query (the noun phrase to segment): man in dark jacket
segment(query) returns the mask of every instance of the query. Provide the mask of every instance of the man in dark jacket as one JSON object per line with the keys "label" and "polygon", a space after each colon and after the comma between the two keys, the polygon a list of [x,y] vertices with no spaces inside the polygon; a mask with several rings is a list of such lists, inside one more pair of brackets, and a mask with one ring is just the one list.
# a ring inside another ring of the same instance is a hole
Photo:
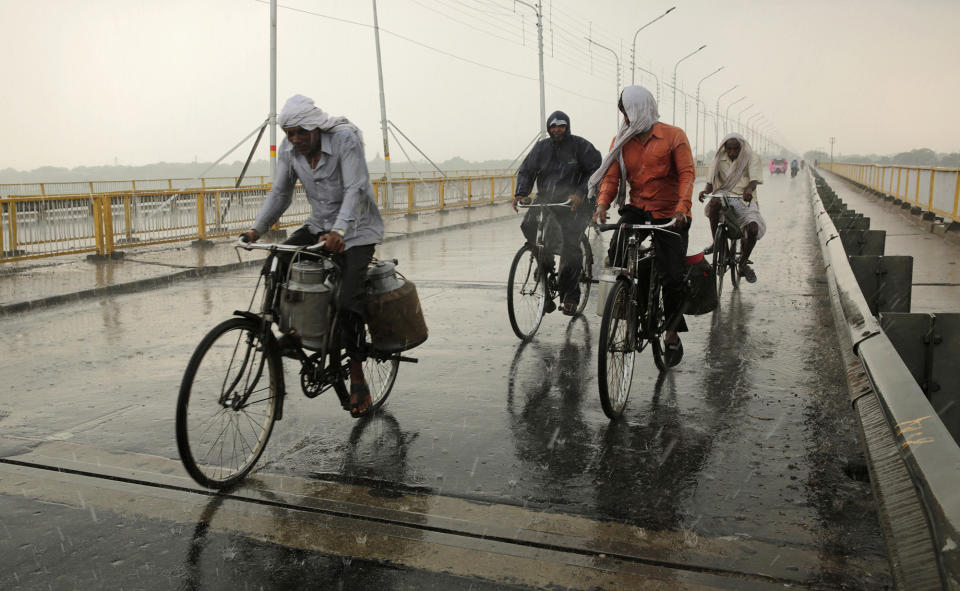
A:
{"label": "man in dark jacket", "polygon": [[[543,210],[550,212],[561,230],[558,240],[562,241],[559,286],[559,292],[564,314],[574,315],[580,298],[579,280],[582,269],[579,240],[590,220],[594,205],[587,202],[587,181],[601,163],[601,154],[588,140],[571,134],[570,119],[563,111],[555,111],[547,119],[548,137],[538,141],[520,166],[513,205],[515,212],[519,201],[529,195],[535,182],[537,186],[537,201],[541,203],[561,203],[570,199],[571,209],[551,208]],[[521,229],[529,244],[535,244],[537,232],[537,210],[530,209],[521,224]],[[548,268],[553,268],[553,255],[548,248],[544,260]],[[554,311],[555,304],[548,300],[547,311]]]}

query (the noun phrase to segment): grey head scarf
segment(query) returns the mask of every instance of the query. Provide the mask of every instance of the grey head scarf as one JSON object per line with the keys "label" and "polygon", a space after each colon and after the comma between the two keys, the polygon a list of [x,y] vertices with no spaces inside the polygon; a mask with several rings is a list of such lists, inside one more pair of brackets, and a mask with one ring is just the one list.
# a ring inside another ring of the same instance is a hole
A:
{"label": "grey head scarf", "polygon": [[[707,181],[713,185],[714,191],[731,191],[746,170],[753,155],[753,151],[751,147],[744,137],[737,133],[730,133],[723,138],[715,154],[712,168],[714,176]],[[735,139],[740,143],[741,149],[739,155],[733,163],[726,178],[721,183],[719,178],[720,174],[719,167],[719,162],[724,152],[723,146],[729,139]]]}
{"label": "grey head scarf", "polygon": [[360,138],[362,144],[362,135],[359,129],[344,116],[331,116],[316,106],[312,98],[297,94],[288,99],[278,117],[278,123],[282,128],[299,126],[306,130],[320,129],[321,132],[329,132],[344,128],[354,131]]}
{"label": "grey head scarf", "polygon": [[590,198],[595,198],[602,180],[614,161],[620,162],[621,178],[616,203],[619,208],[625,202],[626,188],[626,174],[622,156],[623,146],[632,138],[651,129],[659,120],[659,114],[656,101],[652,93],[643,86],[626,86],[622,91],[620,100],[627,117],[621,124],[609,153],[604,158],[599,168],[591,177],[588,184]]}

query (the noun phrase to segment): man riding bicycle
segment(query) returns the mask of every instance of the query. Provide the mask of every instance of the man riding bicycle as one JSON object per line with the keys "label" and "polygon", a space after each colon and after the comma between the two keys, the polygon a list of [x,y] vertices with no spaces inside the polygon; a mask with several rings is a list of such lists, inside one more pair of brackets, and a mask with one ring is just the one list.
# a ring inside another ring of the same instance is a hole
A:
{"label": "man riding bicycle", "polygon": [[[684,261],[687,245],[695,167],[691,149],[684,131],[677,127],[660,122],[656,101],[650,91],[640,86],[628,86],[623,91],[618,105],[624,120],[607,156],[589,182],[591,194],[598,194],[594,220],[605,222],[610,204],[616,202],[619,207],[620,222],[625,224],[662,223],[674,219],[675,223],[670,232],[655,232],[657,266],[664,275],[663,300],[668,328],[664,334],[665,360],[669,366],[676,366],[684,355],[679,333],[687,330],[681,311],[683,300]],[[611,239],[608,257],[612,266],[623,266],[620,230]],[[629,203],[625,205],[627,185],[629,183]]]}
{"label": "man riding bicycle", "polygon": [[[560,236],[553,236],[551,231],[547,233],[548,252],[539,255],[549,272],[553,267],[553,254],[549,248],[557,240],[562,241],[559,283],[559,292],[563,313],[569,316],[575,316],[580,297],[580,278],[582,267],[579,239],[589,223],[592,204],[583,204],[587,194],[587,181],[600,164],[601,154],[588,140],[571,134],[570,118],[563,111],[555,111],[547,119],[548,138],[539,140],[519,167],[513,207],[517,212],[517,204],[531,193],[535,181],[537,186],[537,201],[543,203],[561,203],[570,199],[571,209],[551,208],[550,212],[560,228]],[[538,212],[529,210],[521,223],[521,229],[528,243],[532,246],[536,244],[538,225]],[[547,300],[546,311],[551,312],[557,308],[553,300]]]}
{"label": "man riding bicycle", "polygon": [[[762,170],[760,160],[749,144],[740,134],[732,133],[725,137],[715,155],[707,177],[708,181],[704,190],[700,192],[698,199],[703,202],[706,194],[718,191],[741,195],[743,199],[731,199],[728,204],[733,210],[742,230],[742,250],[739,265],[739,274],[750,283],[755,283],[757,279],[755,271],[749,266],[749,257],[758,241],[765,233],[765,222],[759,212],[756,196],[756,188],[762,181]],[[712,198],[705,208],[705,212],[711,223],[711,236],[715,236],[720,217],[721,205],[718,200]],[[712,252],[715,245],[711,243],[704,251],[707,255]]]}
{"label": "man riding bicycle", "polygon": [[305,223],[284,244],[310,245],[325,241],[325,247],[335,254],[334,259],[342,270],[338,317],[350,362],[350,413],[356,418],[369,411],[371,396],[361,367],[366,355],[363,350],[364,330],[360,300],[363,276],[383,235],[384,228],[368,173],[361,131],[344,117],[333,117],[316,107],[313,100],[297,94],[287,101],[277,120],[287,137],[281,142],[273,185],[251,229],[241,235],[246,241],[255,241],[273,225],[290,205],[297,180],[301,182],[312,212]]}

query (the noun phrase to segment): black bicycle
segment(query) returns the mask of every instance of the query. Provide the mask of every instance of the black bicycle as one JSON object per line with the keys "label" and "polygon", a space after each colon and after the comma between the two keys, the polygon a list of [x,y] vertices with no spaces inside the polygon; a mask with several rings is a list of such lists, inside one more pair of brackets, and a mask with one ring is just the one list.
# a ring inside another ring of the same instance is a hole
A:
{"label": "black bicycle", "polygon": [[716,277],[716,286],[718,298],[722,293],[724,275],[729,268],[731,284],[735,290],[739,288],[740,278],[739,267],[740,263],[742,231],[730,205],[729,201],[735,199],[743,200],[742,196],[723,192],[704,194],[704,198],[720,199],[720,216],[713,244],[712,264]]}
{"label": "black bicycle", "polygon": [[[509,273],[507,298],[509,319],[514,332],[522,340],[528,340],[535,335],[546,312],[548,302],[557,298],[559,291],[558,264],[546,265],[546,261],[557,256],[548,252],[545,240],[545,230],[549,217],[544,210],[556,207],[569,208],[571,201],[552,204],[518,204],[519,208],[537,208],[539,215],[536,245],[525,243],[514,256]],[[585,233],[578,239],[582,266],[580,280],[580,296],[575,315],[580,315],[586,307],[592,283],[596,283],[592,276],[593,256],[587,237]]]}
{"label": "black bicycle", "polygon": [[675,220],[662,224],[604,224],[597,226],[601,232],[620,228],[618,241],[622,243],[623,267],[614,267],[615,279],[606,298],[600,328],[598,355],[598,382],[600,399],[605,414],[612,419],[621,417],[631,390],[635,356],[647,348],[651,350],[655,366],[661,373],[669,369],[664,359],[665,345],[663,338],[667,328],[667,320],[663,305],[662,276],[655,259],[655,244],[652,239],[653,232],[670,232]]}
{"label": "black bicycle", "polygon": [[[176,434],[179,453],[186,470],[197,483],[208,488],[226,488],[243,479],[254,466],[265,449],[275,422],[283,417],[283,403],[286,391],[282,361],[285,356],[299,361],[301,390],[310,399],[332,388],[344,409],[349,407],[349,363],[341,346],[336,304],[341,273],[331,254],[319,245],[305,247],[280,244],[240,243],[236,248],[293,254],[285,275],[276,256],[257,284],[247,311],[234,311],[234,316],[213,328],[197,346],[182,378],[176,410]],[[311,312],[298,309],[298,314],[314,313],[328,330],[309,339],[278,339],[274,327],[289,330],[292,306],[307,296],[288,289],[294,263],[307,260],[315,262],[309,269],[311,273],[320,273],[322,281],[311,292],[325,291],[330,297],[327,305]],[[371,411],[383,406],[394,385],[400,361],[417,361],[397,354],[378,353],[367,343],[368,357],[363,367],[372,398]],[[260,294],[258,313],[250,310]]]}

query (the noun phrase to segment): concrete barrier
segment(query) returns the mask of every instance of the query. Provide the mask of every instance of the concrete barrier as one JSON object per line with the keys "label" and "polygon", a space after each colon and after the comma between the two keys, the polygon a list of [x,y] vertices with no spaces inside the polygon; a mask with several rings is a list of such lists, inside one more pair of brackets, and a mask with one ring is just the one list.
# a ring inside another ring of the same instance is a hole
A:
{"label": "concrete barrier", "polygon": [[[915,321],[903,321],[903,327],[893,328],[905,317],[884,313],[882,324],[861,290],[838,231],[828,211],[843,211],[847,209],[819,176],[809,191],[823,258],[854,412],[860,423],[866,457],[895,583],[899,589],[960,589],[960,447],[957,442],[960,395],[955,363],[960,347],[960,335],[952,320],[932,330],[928,322],[919,344],[927,337],[933,350],[923,354],[923,370],[917,370]],[[921,385],[922,381],[942,386],[931,398]],[[892,331],[893,341],[884,329],[884,325]],[[949,392],[940,384],[950,384]],[[928,370],[931,359],[935,369]],[[910,351],[904,357],[899,350]]]}

